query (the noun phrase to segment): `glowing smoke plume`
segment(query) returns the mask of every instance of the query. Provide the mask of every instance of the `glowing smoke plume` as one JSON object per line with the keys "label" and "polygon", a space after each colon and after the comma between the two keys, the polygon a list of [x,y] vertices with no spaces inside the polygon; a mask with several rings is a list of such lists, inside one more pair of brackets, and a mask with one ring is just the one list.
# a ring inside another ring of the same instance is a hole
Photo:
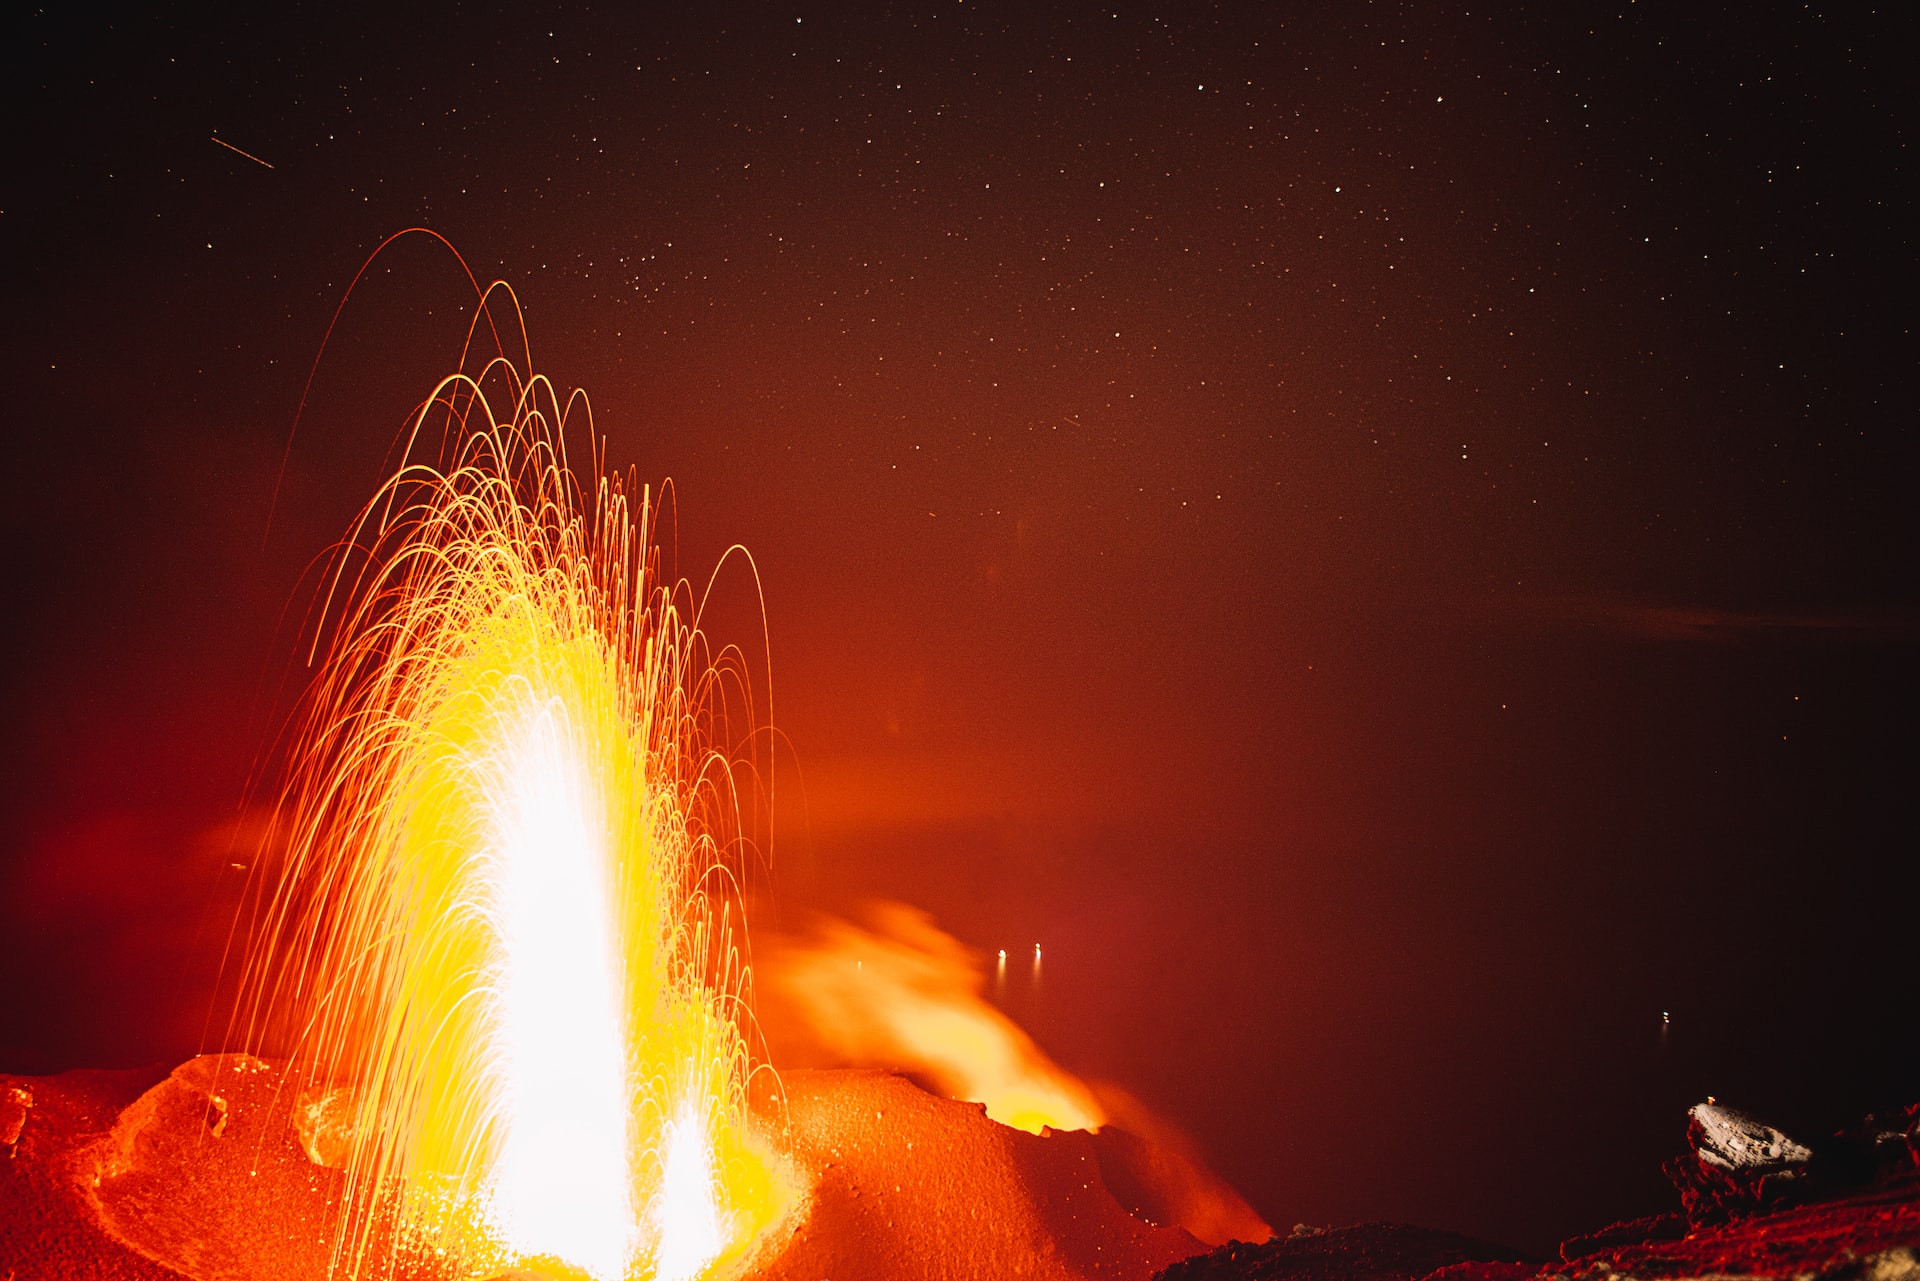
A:
{"label": "glowing smoke plume", "polygon": [[929,914],[903,903],[869,904],[866,925],[822,917],[808,937],[784,940],[763,956],[757,973],[767,999],[762,1011],[781,1026],[784,1050],[820,1061],[906,1070],[950,1097],[983,1103],[990,1118],[1019,1129],[1107,1130],[1108,1150],[1158,1222],[1179,1224],[1208,1245],[1267,1239],[1272,1230],[1232,1187],[1210,1170],[1196,1143],[1132,1094],[1108,1082],[1080,1079],[1052,1060],[1018,1025],[985,999],[985,959],[937,926]]}
{"label": "glowing smoke plume", "polygon": [[769,956],[764,971],[772,991],[801,1016],[808,1031],[835,1060],[856,1064],[905,1068],[921,1074],[951,1097],[984,1103],[990,1118],[1037,1134],[1043,1128],[1097,1130],[1107,1115],[1089,1087],[1053,1062],[1019,1026],[984,999],[982,965],[973,951],[937,927],[927,914],[904,904],[884,903],[871,906],[871,930],[842,920],[822,919],[812,939],[790,943]]}
{"label": "glowing smoke plume", "polygon": [[295,737],[280,836],[288,853],[257,925],[249,971],[248,1040],[285,1039],[302,1070],[356,1099],[345,1163],[350,1193],[335,1252],[336,1273],[379,1276],[396,1225],[399,1252],[445,1250],[471,1269],[530,1262],[571,1275],[684,1281],[737,1259],[782,1211],[784,1186],[748,1133],[744,1091],[751,1065],[740,1021],[746,974],[733,937],[740,854],[729,717],[753,719],[738,652],[709,653],[685,590],[660,584],[651,499],[607,478],[583,495],[565,457],[566,416],[585,404],[498,357],[441,383],[413,420],[409,459],[440,434],[436,461],[407,464],[365,509],[339,559],[324,603],[320,673]]}

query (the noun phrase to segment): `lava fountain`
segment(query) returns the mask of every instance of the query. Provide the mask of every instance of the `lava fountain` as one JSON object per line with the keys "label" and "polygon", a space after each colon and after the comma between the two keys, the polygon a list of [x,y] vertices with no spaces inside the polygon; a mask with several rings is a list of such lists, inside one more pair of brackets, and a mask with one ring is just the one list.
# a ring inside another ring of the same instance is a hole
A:
{"label": "lava fountain", "polygon": [[[567,462],[568,417],[591,415],[581,392],[564,399],[526,364],[498,355],[441,382],[412,417],[404,464],[362,511],[327,577],[313,651],[319,673],[292,733],[277,874],[260,884],[241,1011],[243,1040],[284,1046],[309,1091],[344,1113],[346,1189],[331,1265],[336,1276],[379,1276],[438,1258],[461,1271],[531,1267],[560,1276],[678,1281],[725,1273],[783,1213],[791,1192],[748,1124],[749,1047],[737,905],[742,856],[736,762],[727,752],[737,717],[752,718],[751,689],[739,651],[710,649],[689,587],[660,581],[653,494],[602,476],[585,492]],[[475,313],[490,322],[495,285]]]}

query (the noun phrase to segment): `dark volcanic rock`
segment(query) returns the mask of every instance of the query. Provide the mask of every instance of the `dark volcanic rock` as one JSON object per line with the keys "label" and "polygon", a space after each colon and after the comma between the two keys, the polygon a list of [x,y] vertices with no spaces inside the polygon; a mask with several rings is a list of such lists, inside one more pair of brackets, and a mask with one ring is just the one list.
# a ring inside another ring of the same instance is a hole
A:
{"label": "dark volcanic rock", "polygon": [[1369,1223],[1349,1227],[1321,1229],[1296,1227],[1292,1235],[1259,1244],[1231,1242],[1213,1252],[1177,1263],[1158,1274],[1156,1281],[1417,1281],[1447,1269],[1449,1281],[1513,1281],[1535,1274],[1538,1265],[1526,1263],[1517,1252],[1454,1233],[1390,1223]]}
{"label": "dark volcanic rock", "polygon": [[1527,1281],[1538,1274],[1538,1265],[1530,1262],[1498,1261],[1468,1261],[1441,1268],[1428,1275],[1425,1281]]}
{"label": "dark volcanic rock", "polygon": [[1756,1281],[1920,1281],[1920,1180],[1908,1179],[1833,1199],[1688,1230],[1678,1216],[1630,1221],[1567,1243],[1564,1260],[1544,1266],[1503,1257],[1460,1259],[1460,1255],[1499,1253],[1496,1248],[1451,1234],[1385,1224],[1321,1231],[1257,1245],[1238,1243],[1166,1268],[1156,1281],[1483,1281],[1690,1281],[1697,1279]]}
{"label": "dark volcanic rock", "polygon": [[1722,1223],[1816,1201],[1829,1200],[1920,1176],[1920,1104],[1867,1117],[1860,1124],[1806,1147],[1756,1118],[1709,1101],[1689,1111],[1688,1140],[1692,1152],[1667,1162],[1662,1168],[1679,1192],[1687,1219],[1695,1227]]}
{"label": "dark volcanic rock", "polygon": [[1597,1231],[1572,1238],[1562,1244],[1559,1251],[1561,1260],[1568,1263],[1608,1250],[1679,1239],[1687,1234],[1689,1227],[1688,1219],[1682,1214],[1664,1214],[1620,1222]]}
{"label": "dark volcanic rock", "polygon": [[1789,1281],[1920,1281],[1920,1105],[1868,1118],[1862,1124],[1808,1147],[1773,1127],[1711,1100],[1689,1110],[1689,1154],[1664,1166],[1681,1195],[1685,1214],[1634,1220],[1568,1241],[1561,1248],[1563,1281],[1728,1277]]}
{"label": "dark volcanic rock", "polygon": [[1687,1136],[1691,1152],[1668,1162],[1662,1167],[1680,1195],[1687,1219],[1696,1226],[1787,1207],[1806,1199],[1812,1189],[1809,1174],[1813,1151],[1757,1118],[1709,1100],[1690,1109]]}
{"label": "dark volcanic rock", "polygon": [[1844,1130],[1816,1148],[1813,1172],[1822,1186],[1864,1186],[1876,1183],[1885,1184],[1920,1176],[1920,1103],[1891,1111],[1870,1115],[1857,1126]]}
{"label": "dark volcanic rock", "polygon": [[1610,1281],[1621,1276],[1656,1281],[1672,1278],[1736,1277],[1780,1281],[1832,1278],[1836,1281],[1920,1281],[1920,1186],[1908,1181],[1832,1200],[1695,1228],[1678,1240],[1647,1242],[1594,1252],[1557,1271],[1571,1281]]}

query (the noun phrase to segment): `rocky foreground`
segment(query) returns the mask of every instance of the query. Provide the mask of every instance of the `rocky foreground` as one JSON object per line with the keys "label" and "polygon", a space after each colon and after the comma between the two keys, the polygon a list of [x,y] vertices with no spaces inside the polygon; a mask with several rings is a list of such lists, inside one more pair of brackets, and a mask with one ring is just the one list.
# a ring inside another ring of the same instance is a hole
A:
{"label": "rocky foreground", "polygon": [[1497,1246],[1453,1234],[1384,1223],[1338,1228],[1296,1227],[1291,1234],[1257,1244],[1235,1242],[1164,1269],[1155,1281],[1629,1281],[1736,1281],[1920,1281],[1920,1106],[1867,1121],[1820,1144],[1806,1146],[1753,1118],[1710,1101],[1691,1110],[1688,1134],[1691,1151],[1667,1164],[1681,1207],[1673,1213],[1625,1222],[1564,1242],[1555,1260],[1528,1260]]}

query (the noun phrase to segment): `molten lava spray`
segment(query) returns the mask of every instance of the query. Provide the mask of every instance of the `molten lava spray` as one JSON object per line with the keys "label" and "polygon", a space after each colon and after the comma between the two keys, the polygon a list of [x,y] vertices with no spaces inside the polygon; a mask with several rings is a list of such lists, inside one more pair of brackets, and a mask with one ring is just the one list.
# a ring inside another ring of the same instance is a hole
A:
{"label": "molten lava spray", "polygon": [[281,1037],[308,1078],[353,1100],[345,1162],[349,1192],[334,1254],[336,1274],[369,1276],[442,1258],[459,1272],[531,1264],[558,1275],[679,1281],[724,1270],[781,1214],[789,1191],[749,1131],[744,1092],[752,1066],[741,1022],[747,973],[735,936],[740,841],[728,718],[753,715],[738,651],[710,652],[684,586],[659,583],[652,496],[603,478],[584,496],[565,457],[566,416],[585,404],[500,357],[443,381],[413,419],[409,458],[438,430],[439,459],[406,465],[362,512],[324,597],[320,673],[293,742],[291,783],[279,818],[286,855],[257,925],[243,1013],[252,1042]]}

